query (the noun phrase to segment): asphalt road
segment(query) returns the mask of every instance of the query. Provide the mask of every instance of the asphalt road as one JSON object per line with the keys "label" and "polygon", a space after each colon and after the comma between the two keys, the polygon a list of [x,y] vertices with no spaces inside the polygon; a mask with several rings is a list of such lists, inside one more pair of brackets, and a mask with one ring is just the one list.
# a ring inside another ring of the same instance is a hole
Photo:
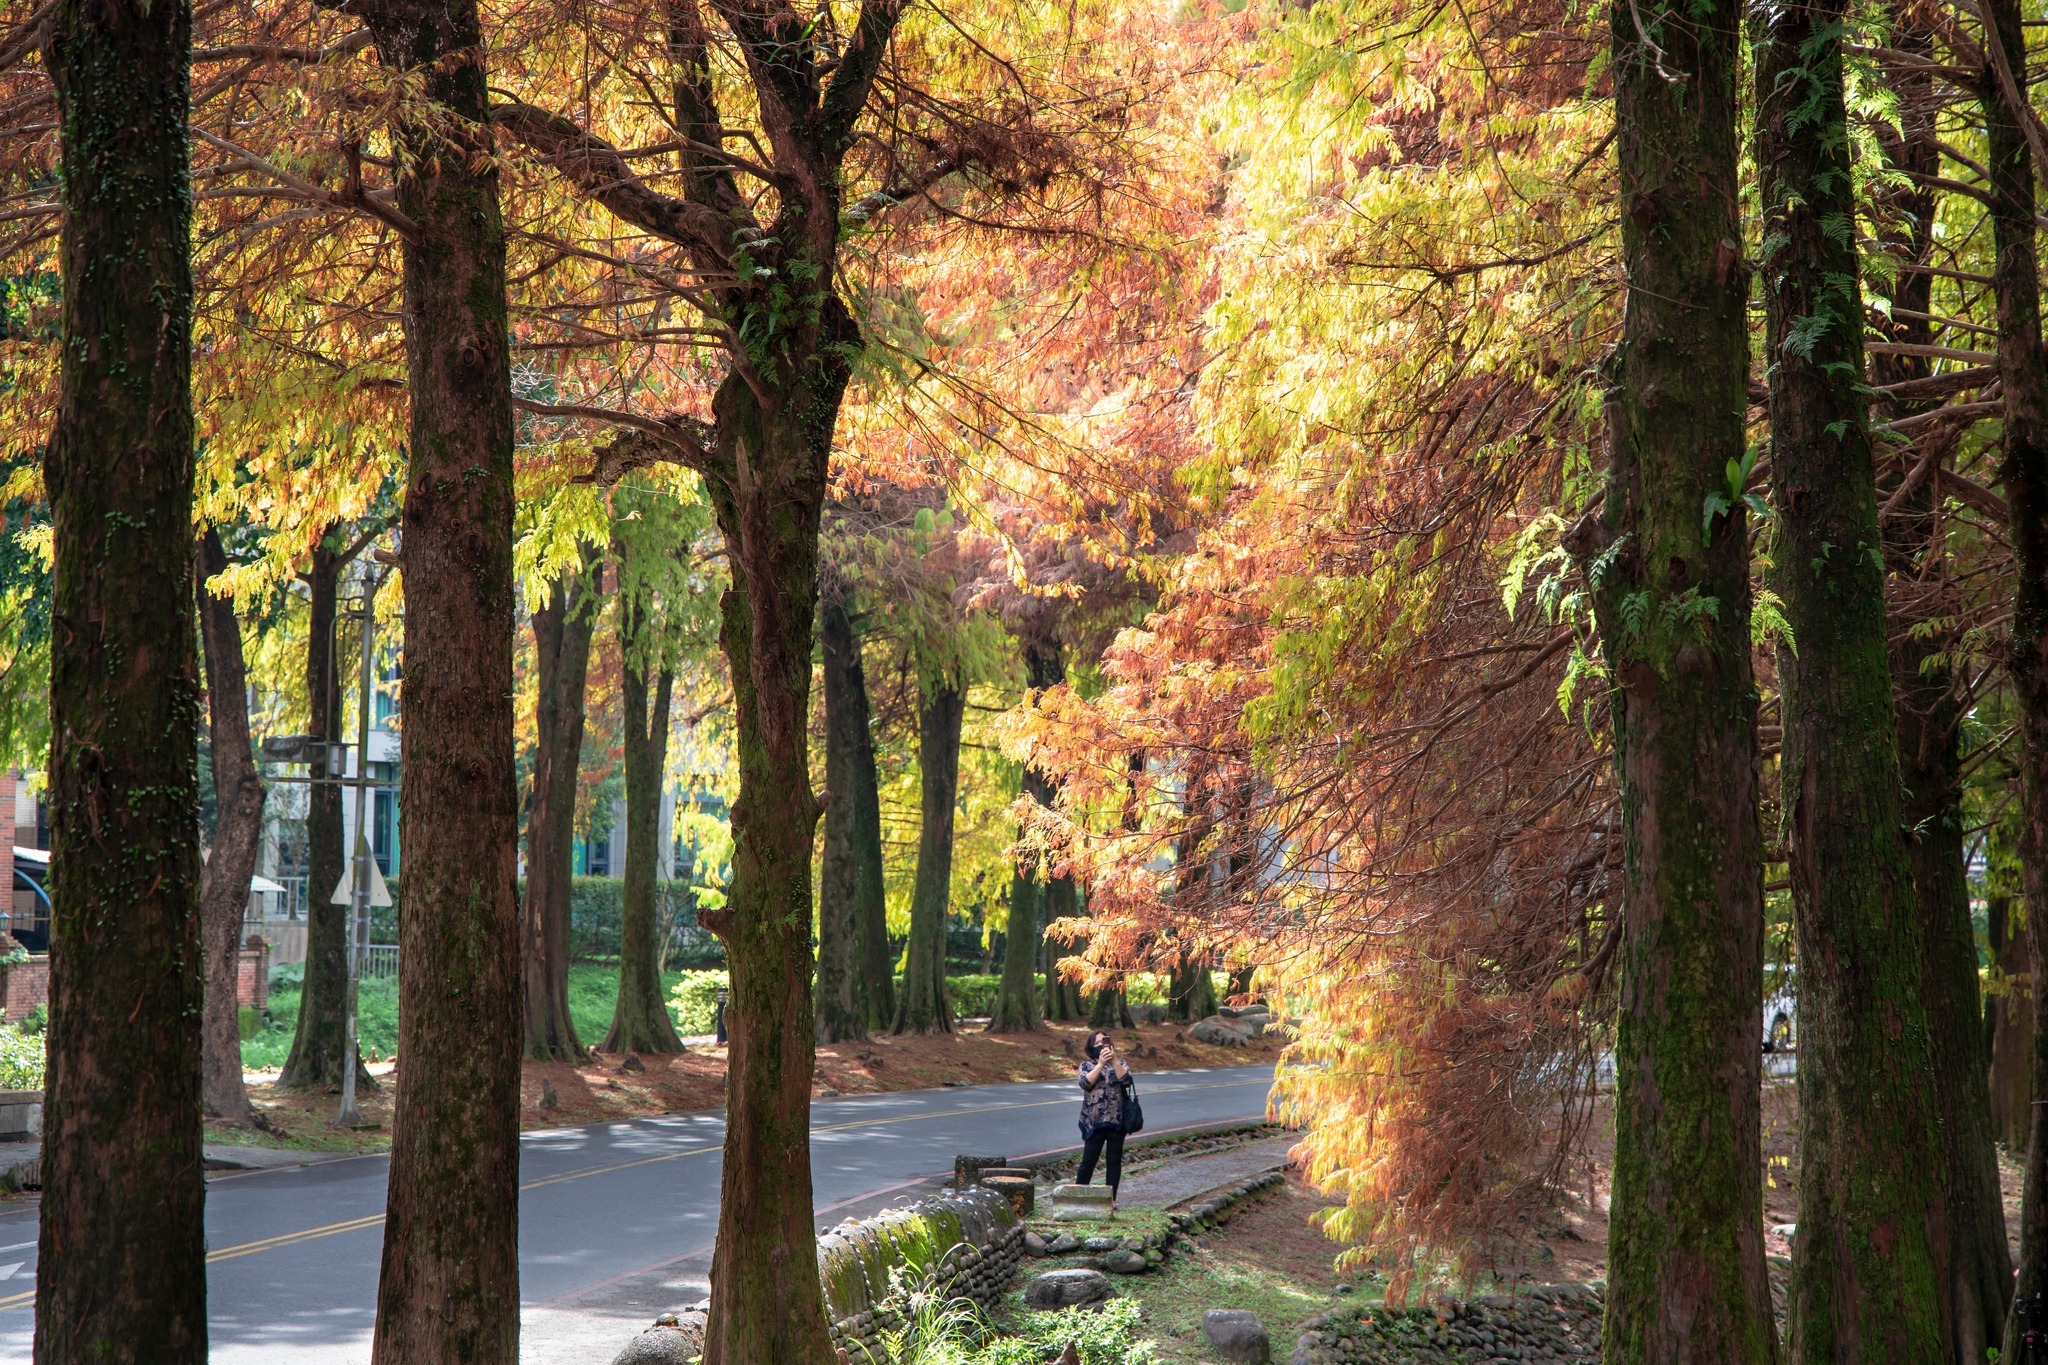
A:
{"label": "asphalt road", "polygon": [[[661,1270],[707,1254],[715,1234],[724,1125],[721,1111],[526,1133],[522,1141],[521,1276],[530,1343],[575,1327],[578,1305],[602,1303],[611,1287],[661,1281]],[[240,1365],[287,1361],[347,1365],[368,1359],[380,1254],[388,1158],[369,1156],[215,1178],[207,1186],[211,1360]],[[972,1151],[1018,1158],[1077,1146],[1078,1095],[1070,1080],[818,1100],[812,1110],[814,1196],[821,1225],[950,1169],[955,1154]],[[1270,1066],[1139,1074],[1149,1132],[1263,1116]],[[0,1217],[0,1362],[29,1361],[37,1229],[33,1207]],[[624,1343],[610,1319],[601,1359]]]}

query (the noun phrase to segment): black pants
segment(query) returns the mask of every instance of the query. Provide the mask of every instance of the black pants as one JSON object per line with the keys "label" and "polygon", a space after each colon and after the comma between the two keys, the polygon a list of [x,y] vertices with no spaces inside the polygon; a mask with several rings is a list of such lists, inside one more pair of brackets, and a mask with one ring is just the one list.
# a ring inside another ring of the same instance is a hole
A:
{"label": "black pants", "polygon": [[1090,1183],[1099,1156],[1107,1152],[1106,1182],[1114,1198],[1120,1182],[1125,1133],[1120,1129],[1098,1129],[1086,1138],[1078,1174],[1078,1183],[1085,1185]]}

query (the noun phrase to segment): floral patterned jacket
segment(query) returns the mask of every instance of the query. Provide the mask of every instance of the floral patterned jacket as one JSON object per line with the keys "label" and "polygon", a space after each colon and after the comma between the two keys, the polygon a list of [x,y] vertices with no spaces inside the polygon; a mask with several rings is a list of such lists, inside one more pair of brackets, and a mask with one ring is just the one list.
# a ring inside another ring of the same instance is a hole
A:
{"label": "floral patterned jacket", "polygon": [[1129,1076],[1119,1076],[1113,1065],[1099,1081],[1091,1082],[1089,1075],[1095,1064],[1083,1061],[1079,1068],[1079,1084],[1083,1092],[1080,1127],[1084,1139],[1099,1130],[1122,1130],[1122,1104],[1124,1091],[1132,1083]]}

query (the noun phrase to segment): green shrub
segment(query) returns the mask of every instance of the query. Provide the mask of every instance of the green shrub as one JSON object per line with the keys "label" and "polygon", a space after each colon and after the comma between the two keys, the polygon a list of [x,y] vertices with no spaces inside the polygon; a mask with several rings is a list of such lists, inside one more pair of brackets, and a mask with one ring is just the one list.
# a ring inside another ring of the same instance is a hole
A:
{"label": "green shrub", "polygon": [[728,974],[722,970],[695,970],[682,972],[670,995],[669,1007],[679,1032],[685,1035],[713,1033],[715,1022],[716,992],[728,985]]}
{"label": "green shrub", "polygon": [[16,1023],[16,1027],[23,1033],[31,1035],[41,1035],[46,1031],[48,1020],[48,1010],[45,1004],[37,1004],[32,1008]]}
{"label": "green shrub", "polygon": [[32,1034],[10,1027],[0,1027],[0,1089],[25,1090],[41,1090],[45,1081],[45,1040],[40,1033]]}
{"label": "green shrub", "polygon": [[995,974],[965,974],[947,976],[947,988],[955,1017],[982,1017],[992,1013],[1000,989],[1001,977]]}

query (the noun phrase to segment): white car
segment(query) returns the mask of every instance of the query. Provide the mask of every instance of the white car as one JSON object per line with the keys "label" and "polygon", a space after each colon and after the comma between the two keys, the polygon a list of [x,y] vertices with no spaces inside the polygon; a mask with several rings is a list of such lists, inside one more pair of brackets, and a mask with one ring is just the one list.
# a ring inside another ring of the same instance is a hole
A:
{"label": "white car", "polygon": [[1766,988],[1776,987],[1764,998],[1761,1019],[1763,1031],[1761,1045],[1765,1054],[1791,1051],[1795,1046],[1796,999],[1791,969],[1787,968],[1770,974]]}

